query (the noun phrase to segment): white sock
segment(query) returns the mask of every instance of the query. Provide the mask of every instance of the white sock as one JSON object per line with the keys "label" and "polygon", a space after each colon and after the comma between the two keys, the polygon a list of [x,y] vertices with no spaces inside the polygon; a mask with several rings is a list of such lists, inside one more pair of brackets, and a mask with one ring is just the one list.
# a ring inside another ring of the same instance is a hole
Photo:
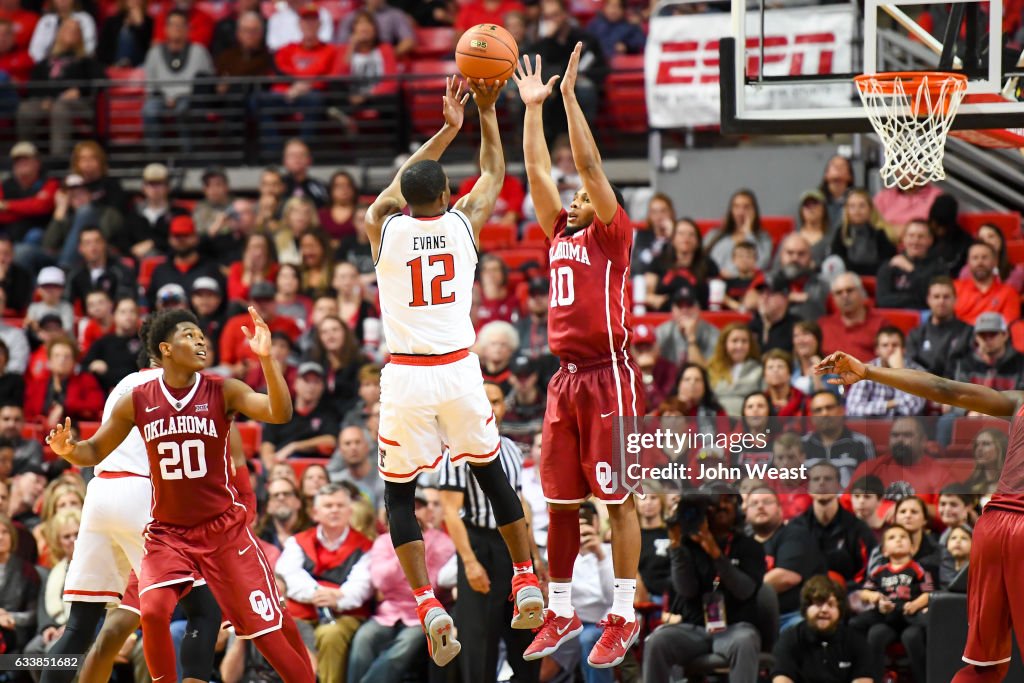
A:
{"label": "white sock", "polygon": [[571,583],[549,582],[549,600],[548,609],[559,617],[568,618],[572,616],[574,612],[571,601]]}
{"label": "white sock", "polygon": [[609,613],[623,617],[627,622],[631,622],[635,620],[634,600],[636,589],[636,579],[624,579],[616,578],[614,582],[614,597],[612,606]]}

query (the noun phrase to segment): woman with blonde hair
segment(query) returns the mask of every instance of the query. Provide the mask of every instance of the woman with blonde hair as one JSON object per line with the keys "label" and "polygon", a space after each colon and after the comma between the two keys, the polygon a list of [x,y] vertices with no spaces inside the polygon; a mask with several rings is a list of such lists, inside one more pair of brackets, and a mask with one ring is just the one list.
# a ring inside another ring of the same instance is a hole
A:
{"label": "woman with blonde hair", "polygon": [[43,609],[37,612],[41,622],[37,624],[36,636],[25,648],[25,654],[42,654],[48,651],[61,635],[67,622],[71,603],[63,601],[63,592],[68,569],[78,536],[81,522],[81,510],[74,508],[65,508],[56,514],[47,526],[46,539],[54,564],[47,575],[41,596]]}
{"label": "woman with blonde hair", "polygon": [[740,415],[744,398],[749,393],[761,390],[762,372],[758,342],[747,326],[739,323],[731,323],[722,330],[711,359],[708,364],[708,372],[711,388],[728,415],[733,416]]}
{"label": "woman with blonde hair", "polygon": [[301,265],[301,257],[298,245],[300,240],[304,234],[320,228],[320,223],[315,204],[308,197],[292,197],[285,202],[282,211],[280,225],[274,232],[275,244],[277,248],[279,262],[297,265]]}
{"label": "woman with blonde hair", "polygon": [[1008,445],[1008,435],[999,429],[990,427],[980,430],[976,435],[972,444],[972,453],[975,464],[974,470],[963,484],[970,493],[981,496],[983,504],[991,497],[997,486],[1006,456]]}
{"label": "woman with blonde hair", "polygon": [[836,232],[831,245],[831,254],[840,257],[848,270],[859,275],[876,275],[881,264],[886,262],[897,253],[887,226],[876,209],[868,192],[862,189],[855,189],[850,191],[847,197],[840,227]]}
{"label": "woman with blonde hair", "polygon": [[54,533],[54,521],[60,512],[67,510],[81,510],[84,504],[84,493],[79,487],[65,480],[58,479],[48,484],[42,495],[42,505],[39,524],[33,529],[33,535],[37,543],[39,558],[38,565],[50,568],[59,560],[59,548],[51,544],[51,539]]}
{"label": "woman with blonde hair", "polygon": [[59,31],[68,20],[72,20],[78,23],[82,38],[83,54],[93,55],[97,45],[97,34],[95,21],[87,11],[81,11],[79,0],[52,0],[50,4],[51,12],[43,15],[36,24],[29,46],[29,54],[36,63],[41,63],[46,59],[47,55],[52,53],[55,44],[59,39]]}

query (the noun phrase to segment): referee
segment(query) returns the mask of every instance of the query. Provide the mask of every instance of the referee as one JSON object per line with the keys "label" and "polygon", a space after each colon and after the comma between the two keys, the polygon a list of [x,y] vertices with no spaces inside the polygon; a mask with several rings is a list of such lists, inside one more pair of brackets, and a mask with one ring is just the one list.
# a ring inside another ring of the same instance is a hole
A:
{"label": "referee", "polygon": [[[492,683],[496,681],[498,670],[499,641],[504,640],[509,664],[514,671],[514,683],[538,683],[541,661],[524,662],[522,655],[534,637],[533,631],[511,629],[513,603],[509,600],[513,572],[512,561],[493,515],[490,504],[466,466],[453,466],[446,452],[439,474],[440,498],[446,527],[458,553],[457,599],[455,605],[455,621],[461,637],[462,649],[458,661],[462,683]],[[498,459],[513,488],[521,496],[522,455],[518,446],[507,437],[501,436]],[[505,410],[504,394],[497,384],[486,381],[484,385],[499,429]],[[543,567],[530,533],[534,566]]]}

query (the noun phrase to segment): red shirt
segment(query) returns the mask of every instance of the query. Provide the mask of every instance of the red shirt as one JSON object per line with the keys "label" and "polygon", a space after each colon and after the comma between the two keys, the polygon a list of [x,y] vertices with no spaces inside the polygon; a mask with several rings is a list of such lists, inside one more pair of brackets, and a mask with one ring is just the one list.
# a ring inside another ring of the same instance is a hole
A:
{"label": "red shirt", "polygon": [[[188,38],[190,42],[197,43],[209,48],[212,42],[216,21],[211,15],[196,5],[189,11],[188,24],[189,29]],[[165,25],[168,12],[163,12],[154,20],[153,43],[162,43],[165,39]]]}
{"label": "red shirt", "polygon": [[[95,421],[100,419],[105,401],[105,395],[97,379],[89,371],[70,375],[65,383],[63,407],[65,415],[75,420]],[[51,379],[50,371],[46,371],[38,380],[30,380],[26,382],[25,399],[25,419],[46,418],[52,405],[45,405]]]}
{"label": "red shirt", "polygon": [[957,298],[955,306],[955,316],[967,324],[973,325],[979,315],[984,312],[993,311],[1000,313],[1008,324],[1020,318],[1020,295],[1010,286],[997,280],[992,280],[987,290],[981,291],[973,277],[954,280],[954,284]]}
{"label": "red shirt", "polygon": [[[243,325],[251,328],[252,322],[249,313],[241,313],[231,318],[225,324],[221,336],[219,349],[221,362],[227,364],[235,364],[244,360],[252,360],[256,359],[241,328]],[[294,343],[302,333],[292,319],[285,316],[277,316],[266,321],[271,332],[285,332]]]}
{"label": "red shirt", "polygon": [[869,306],[863,322],[848,326],[843,322],[839,312],[822,317],[818,321],[823,336],[822,349],[822,354],[828,354],[838,350],[844,351],[864,361],[868,361],[875,356],[875,339],[878,331],[889,322],[884,316]]}
{"label": "red shirt", "polygon": [[514,293],[510,292],[502,299],[486,299],[481,292],[476,318],[476,326],[478,330],[488,323],[494,321],[500,321],[513,322],[520,310],[520,301]]}
{"label": "red shirt", "polygon": [[[227,294],[229,300],[249,300],[249,285],[245,285],[242,280],[244,272],[242,261],[238,261],[231,264],[229,271],[227,282]],[[271,282],[275,281],[280,264],[276,263],[271,263],[264,274],[264,279]]]}
{"label": "red shirt", "polygon": [[36,25],[39,19],[38,15],[33,12],[19,8],[11,11],[0,10],[0,18],[11,22],[15,39],[15,45],[19,50],[27,51]]}
{"label": "red shirt", "polygon": [[[330,75],[334,69],[337,47],[322,43],[310,48],[305,47],[302,43],[293,43],[283,46],[274,56],[275,65],[280,74],[301,78]],[[272,86],[272,90],[276,92],[285,92],[290,88],[290,83],[277,83]],[[313,82],[313,88],[319,90],[325,89],[326,84],[322,82]]]}
{"label": "red shirt", "polygon": [[615,215],[607,226],[596,215],[590,226],[570,234],[566,232],[567,212],[563,209],[555,221],[553,238],[550,242],[551,293],[548,324],[549,346],[552,354],[564,360],[622,357],[627,350],[632,331],[631,288],[629,284],[629,264],[633,235],[631,223],[623,207],[617,207]]}
{"label": "red shirt", "polygon": [[55,206],[55,195],[60,186],[59,182],[55,179],[45,180],[39,190],[34,196],[20,199],[3,199],[3,189],[0,186],[0,198],[6,202],[6,209],[0,212],[0,224],[11,222],[27,218],[48,216],[53,213]]}
{"label": "red shirt", "polygon": [[[506,174],[503,185],[490,220],[496,222],[500,221],[510,211],[514,213],[518,221],[521,217],[521,210],[525,197],[525,191],[521,182],[513,175]],[[480,176],[476,175],[465,179],[458,189],[457,196],[453,198],[453,202],[470,192]]]}
{"label": "red shirt", "polygon": [[177,526],[194,527],[221,514],[239,500],[239,494],[230,481],[228,440],[231,421],[226,415],[223,390],[224,378],[197,373],[193,385],[186,389],[170,389],[160,378],[136,387],[132,393],[135,422],[146,444],[153,486],[152,516],[159,522]]}
{"label": "red shirt", "polygon": [[90,318],[86,318],[79,321],[77,328],[77,340],[81,355],[84,356],[94,342],[106,334],[113,333],[114,329],[113,323],[109,328],[105,329],[96,321]]}
{"label": "red shirt", "polygon": [[489,10],[485,7],[483,2],[462,3],[457,15],[455,23],[456,30],[461,33],[478,24],[492,24],[503,25],[505,14],[511,11],[525,12],[524,6],[515,0],[502,0],[495,10]]}
{"label": "red shirt", "polygon": [[28,81],[30,73],[34,65],[34,62],[26,50],[15,47],[13,50],[5,54],[0,54],[0,71],[7,72],[14,83],[24,83]]}

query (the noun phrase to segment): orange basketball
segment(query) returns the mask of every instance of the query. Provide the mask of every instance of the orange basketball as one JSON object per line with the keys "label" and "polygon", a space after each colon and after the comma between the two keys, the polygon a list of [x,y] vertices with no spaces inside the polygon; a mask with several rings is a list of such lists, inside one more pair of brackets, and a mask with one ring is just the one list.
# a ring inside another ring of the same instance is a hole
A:
{"label": "orange basketball", "polygon": [[470,79],[507,80],[512,76],[519,56],[518,47],[514,38],[507,30],[500,26],[492,24],[480,24],[469,29],[461,36],[456,49],[456,63],[463,76]]}

